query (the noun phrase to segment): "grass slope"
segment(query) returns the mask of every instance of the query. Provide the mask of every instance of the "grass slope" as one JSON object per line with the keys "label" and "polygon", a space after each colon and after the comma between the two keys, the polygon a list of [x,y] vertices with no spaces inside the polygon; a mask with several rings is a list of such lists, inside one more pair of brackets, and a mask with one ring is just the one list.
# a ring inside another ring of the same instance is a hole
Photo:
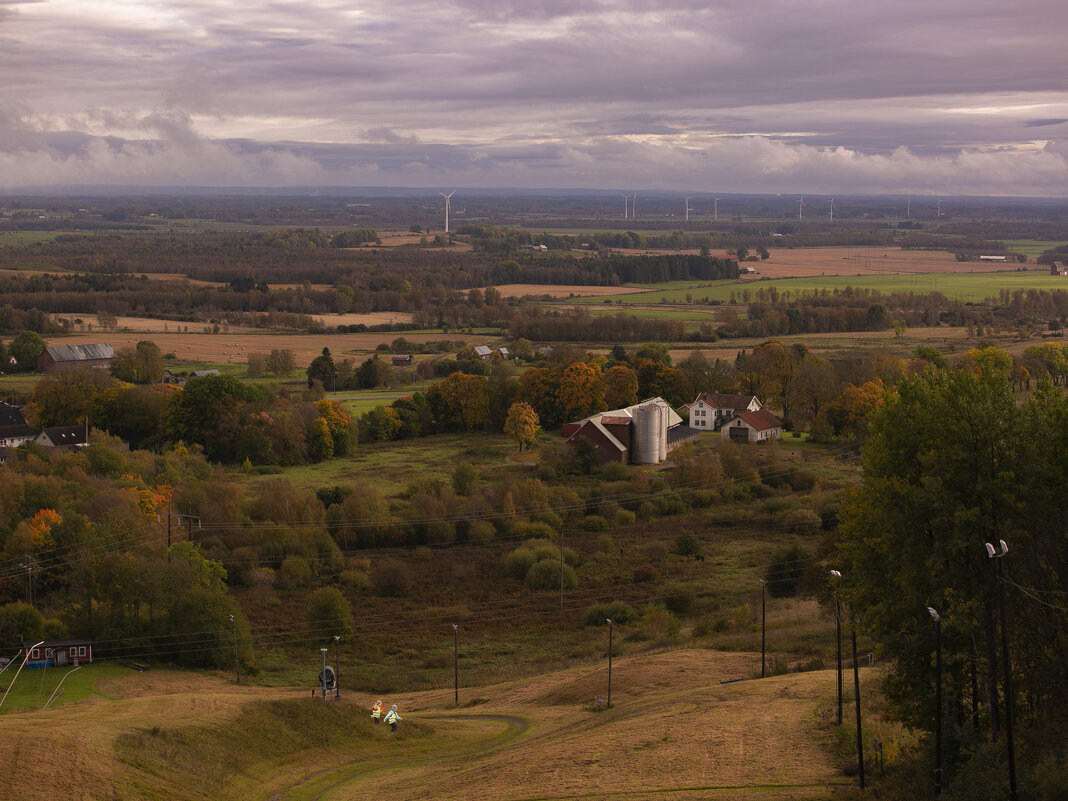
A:
{"label": "grass slope", "polygon": [[607,695],[607,668],[603,663],[476,689],[462,689],[460,709],[455,709],[451,688],[383,699],[399,705],[405,721],[398,736],[369,722],[370,695],[347,691],[341,703],[323,703],[298,690],[239,687],[209,676],[166,671],[110,677],[99,689],[115,698],[94,697],[49,711],[4,715],[0,773],[24,801],[60,797],[106,799],[316,799],[338,801],[378,797],[385,792],[394,800],[475,798],[506,801],[573,798],[827,798],[845,781],[830,750],[834,737],[829,721],[834,672],[820,671],[723,684],[759,671],[759,655],[686,650],[615,659],[611,709],[597,711],[593,698]]}

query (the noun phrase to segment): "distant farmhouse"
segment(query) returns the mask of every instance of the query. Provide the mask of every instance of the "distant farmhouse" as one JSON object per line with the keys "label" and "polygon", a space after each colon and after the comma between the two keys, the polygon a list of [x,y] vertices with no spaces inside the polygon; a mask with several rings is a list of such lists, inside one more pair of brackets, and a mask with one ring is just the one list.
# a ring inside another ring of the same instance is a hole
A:
{"label": "distant farmhouse", "polygon": [[85,367],[106,369],[110,367],[111,363],[115,356],[115,352],[111,345],[107,343],[97,344],[54,346],[47,347],[37,359],[37,370],[48,373],[71,369]]}
{"label": "distant farmhouse", "polygon": [[562,432],[570,446],[584,440],[595,444],[603,462],[617,462],[625,464],[658,464],[664,461],[669,453],[683,444],[699,438],[700,432],[683,424],[682,419],[663,398],[656,397],[625,408],[596,414],[582,420],[565,424]]}
{"label": "distant farmhouse", "polygon": [[[31,650],[26,665],[31,668],[41,668],[70,665],[77,666],[84,663],[91,663],[93,641],[86,639],[72,639],[68,640],[46,640]],[[19,653],[19,658],[24,657],[29,646],[24,644]]]}
{"label": "distant farmhouse", "polygon": [[737,414],[742,411],[756,412],[762,409],[762,404],[756,396],[718,393],[701,393],[689,407],[689,425],[694,429],[718,431]]}
{"label": "distant farmhouse", "polygon": [[1062,261],[1054,261],[1051,265],[1050,275],[1063,276],[1068,275],[1068,269]]}

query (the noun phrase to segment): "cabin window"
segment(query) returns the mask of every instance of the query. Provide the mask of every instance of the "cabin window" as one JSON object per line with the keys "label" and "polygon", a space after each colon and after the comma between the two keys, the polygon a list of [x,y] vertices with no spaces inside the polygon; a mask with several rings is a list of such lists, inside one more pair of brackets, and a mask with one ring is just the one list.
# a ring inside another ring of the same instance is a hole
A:
{"label": "cabin window", "polygon": [[31,658],[36,659],[40,658],[40,653],[39,649],[35,648],[32,651]]}
{"label": "cabin window", "polygon": [[76,649],[78,652],[77,656],[85,656],[86,654],[86,648],[85,646],[81,646]]}

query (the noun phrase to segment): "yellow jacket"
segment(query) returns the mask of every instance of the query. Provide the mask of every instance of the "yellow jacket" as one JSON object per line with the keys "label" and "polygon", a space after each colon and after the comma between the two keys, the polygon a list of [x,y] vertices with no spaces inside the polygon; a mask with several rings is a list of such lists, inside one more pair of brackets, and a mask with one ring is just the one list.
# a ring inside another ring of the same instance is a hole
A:
{"label": "yellow jacket", "polygon": [[378,718],[381,716],[382,710],[381,704],[376,703],[373,707],[370,715],[374,718]]}

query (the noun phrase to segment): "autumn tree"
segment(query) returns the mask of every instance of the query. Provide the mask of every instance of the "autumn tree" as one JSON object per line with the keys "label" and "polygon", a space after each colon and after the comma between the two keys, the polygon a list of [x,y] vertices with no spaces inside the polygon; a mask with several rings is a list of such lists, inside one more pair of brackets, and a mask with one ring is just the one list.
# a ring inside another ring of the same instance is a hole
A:
{"label": "autumn tree", "polygon": [[609,409],[623,408],[637,403],[638,380],[637,376],[631,368],[620,364],[610,368],[604,373],[605,395],[605,403]]}
{"label": "autumn tree", "polygon": [[138,384],[156,383],[163,377],[164,369],[162,354],[158,346],[153,341],[138,341],[134,349],[124,349],[117,352],[110,366],[110,371],[113,376],[123,381]]}
{"label": "autumn tree", "polygon": [[528,403],[521,401],[517,401],[510,406],[507,418],[504,425],[504,431],[511,439],[517,443],[520,453],[525,445],[529,447],[534,442],[540,430],[538,415]]}
{"label": "autumn tree", "polygon": [[581,419],[605,409],[605,382],[599,366],[595,363],[574,362],[566,367],[561,374],[560,382],[557,394],[557,400],[564,413],[566,419],[571,420]]}

